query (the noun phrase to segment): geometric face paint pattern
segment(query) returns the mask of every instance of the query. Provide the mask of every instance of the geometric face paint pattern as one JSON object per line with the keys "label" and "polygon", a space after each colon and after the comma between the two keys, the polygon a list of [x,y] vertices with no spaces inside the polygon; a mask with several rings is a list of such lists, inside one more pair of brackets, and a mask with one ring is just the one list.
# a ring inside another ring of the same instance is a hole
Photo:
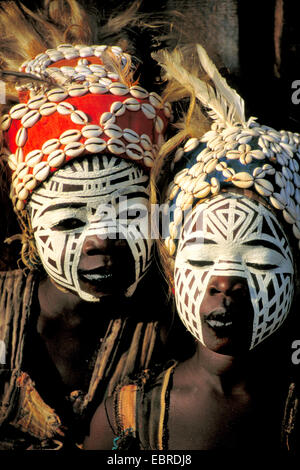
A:
{"label": "geometric face paint pattern", "polygon": [[178,313],[185,326],[200,342],[204,344],[200,315],[201,304],[211,276],[239,276],[247,279],[254,314],[251,341],[249,349],[252,349],[279,328],[289,313],[294,292],[294,278],[293,257],[287,238],[273,213],[262,204],[245,196],[232,193],[221,194],[198,205],[190,212],[181,231],[174,267],[175,296]]}
{"label": "geometric face paint pattern", "polygon": [[[33,231],[38,252],[43,265],[49,276],[62,287],[77,292],[82,299],[94,302],[100,299],[81,289],[78,274],[78,267],[82,251],[83,243],[87,236],[97,235],[101,237],[118,238],[126,239],[132,254],[135,264],[134,282],[126,289],[126,296],[132,295],[140,279],[146,272],[151,262],[151,249],[152,243],[147,231],[148,224],[149,188],[149,178],[142,170],[133,163],[113,156],[96,155],[78,160],[74,160],[56,172],[33,193],[29,202],[29,206]],[[80,222],[76,227],[65,230],[56,230],[57,225],[63,221],[74,219]]]}

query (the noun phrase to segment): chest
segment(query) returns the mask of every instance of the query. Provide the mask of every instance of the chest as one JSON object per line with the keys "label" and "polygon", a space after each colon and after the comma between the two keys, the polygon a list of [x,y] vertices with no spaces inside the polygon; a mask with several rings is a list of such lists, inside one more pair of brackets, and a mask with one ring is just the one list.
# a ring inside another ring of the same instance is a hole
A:
{"label": "chest", "polygon": [[171,391],[168,423],[169,449],[201,450],[224,449],[255,449],[272,447],[280,441],[280,408],[276,400],[254,397],[244,393],[227,396],[217,394],[209,390],[202,390],[201,393],[195,390],[180,394],[175,391]]}

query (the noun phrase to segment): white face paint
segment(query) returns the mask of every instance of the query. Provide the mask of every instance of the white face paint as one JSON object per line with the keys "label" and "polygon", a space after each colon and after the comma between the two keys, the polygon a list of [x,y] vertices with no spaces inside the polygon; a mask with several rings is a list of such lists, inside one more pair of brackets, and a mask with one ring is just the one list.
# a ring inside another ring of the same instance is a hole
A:
{"label": "white face paint", "polygon": [[[254,200],[239,195],[227,193],[214,198],[196,206],[187,219],[182,230],[175,261],[175,292],[177,308],[181,319],[189,331],[204,345],[203,326],[200,315],[200,308],[211,276],[233,276],[246,279],[248,286],[254,314],[250,350],[275,331],[284,321],[290,309],[294,289],[293,278],[294,273],[292,253],[286,237],[272,212]],[[239,315],[243,315],[242,307]]]}
{"label": "white face paint", "polygon": [[[58,285],[75,292],[85,301],[98,301],[99,297],[86,291],[82,286],[78,272],[82,257],[82,249],[87,237],[98,237],[102,239],[126,239],[134,261],[134,272],[130,283],[126,283],[126,296],[132,295],[140,279],[145,273],[151,262],[151,241],[148,236],[149,177],[139,168],[131,162],[111,156],[90,156],[81,160],[74,160],[54,174],[32,194],[29,205],[36,244],[40,258],[47,273]],[[95,281],[101,276],[92,270],[85,279]],[[124,276],[126,270],[124,265]]]}

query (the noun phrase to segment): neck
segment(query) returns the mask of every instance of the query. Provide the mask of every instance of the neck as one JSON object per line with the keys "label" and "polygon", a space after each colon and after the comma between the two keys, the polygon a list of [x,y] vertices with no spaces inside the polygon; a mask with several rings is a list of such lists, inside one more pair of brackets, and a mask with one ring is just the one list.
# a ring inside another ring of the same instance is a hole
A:
{"label": "neck", "polygon": [[233,356],[217,353],[198,343],[196,352],[190,361],[191,371],[194,375],[194,376],[205,377],[208,383],[217,390],[222,393],[232,393],[236,390],[242,388],[246,389],[248,386],[248,381],[250,377],[250,371],[254,365],[251,365],[251,353],[248,352],[238,356]]}

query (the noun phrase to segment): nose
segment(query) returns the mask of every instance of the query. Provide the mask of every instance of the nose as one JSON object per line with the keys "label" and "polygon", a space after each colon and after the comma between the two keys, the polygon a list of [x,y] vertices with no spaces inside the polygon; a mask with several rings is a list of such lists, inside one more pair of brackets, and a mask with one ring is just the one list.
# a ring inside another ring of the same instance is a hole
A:
{"label": "nose", "polygon": [[82,253],[85,255],[90,256],[101,254],[108,254],[110,250],[111,246],[111,240],[107,238],[101,238],[100,236],[96,235],[90,235],[92,236],[87,236],[84,241],[82,249]]}
{"label": "nose", "polygon": [[246,279],[238,276],[212,276],[209,282],[208,287],[208,292],[209,296],[222,298],[223,302],[225,306],[229,306],[233,302],[241,300],[249,296],[248,284]]}

